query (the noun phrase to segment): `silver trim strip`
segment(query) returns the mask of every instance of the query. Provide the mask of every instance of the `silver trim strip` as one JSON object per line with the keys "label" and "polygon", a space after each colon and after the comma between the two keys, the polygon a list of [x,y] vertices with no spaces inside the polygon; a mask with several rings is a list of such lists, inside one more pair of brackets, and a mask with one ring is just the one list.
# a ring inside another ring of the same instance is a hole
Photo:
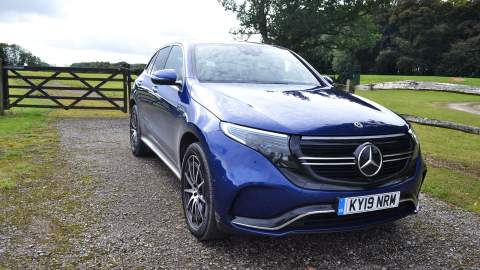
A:
{"label": "silver trim strip", "polygon": [[[339,166],[344,165],[354,165],[357,163],[353,162],[334,162],[330,163],[326,162],[322,163],[323,162],[303,162],[302,165],[317,166],[322,166],[335,165]],[[330,157],[332,158],[324,157],[299,157],[299,160],[312,160],[310,161],[319,160],[355,160],[355,157]],[[414,152],[411,151],[409,152],[397,153],[395,154],[383,155],[383,158],[400,156],[408,154],[409,156],[397,158],[389,159],[384,159],[383,162],[390,162],[408,159],[411,157],[410,154]]]}
{"label": "silver trim strip", "polygon": [[176,177],[180,179],[181,178],[181,174],[180,173],[177,169],[166,157],[161,151],[161,150],[156,147],[148,138],[142,137],[141,136],[141,140],[158,156],[176,176]]}
{"label": "silver trim strip", "polygon": [[381,135],[363,136],[350,136],[338,137],[318,136],[304,136],[303,135],[302,140],[342,140],[367,139],[386,138],[399,137],[408,135],[405,133],[398,133],[396,134]]}
{"label": "silver trim strip", "polygon": [[[221,122],[220,124],[223,131],[225,131],[224,128],[226,128],[230,127],[242,129],[250,131],[253,133],[259,133],[267,135],[280,137],[284,138],[288,138],[289,136],[285,134],[268,131],[252,128],[244,126],[238,125],[232,123],[226,122]],[[229,133],[227,129],[226,133]]]}
{"label": "silver trim strip", "polygon": [[[354,157],[300,157],[297,159],[302,160],[353,160],[356,158]],[[414,152],[412,151],[408,151],[410,152],[405,152],[393,154],[383,155],[383,158],[399,156],[404,155],[411,154]]]}
{"label": "silver trim strip", "polygon": [[[334,209],[330,209],[328,210],[323,210],[308,212],[300,215],[288,221],[281,225],[274,227],[265,227],[246,224],[234,221],[231,222],[235,224],[242,226],[256,229],[273,231],[274,230],[279,230],[302,218],[310,215],[321,214],[331,213],[335,213],[337,211]],[[416,207],[418,203],[415,199],[411,198],[403,198],[405,199],[400,199],[399,203],[409,201],[413,202]]]}
{"label": "silver trim strip", "polygon": [[417,203],[415,202],[417,201],[412,198],[402,198],[404,199],[400,199],[399,203],[400,201],[400,203],[408,201],[413,201],[411,202]]}
{"label": "silver trim strip", "polygon": [[383,160],[384,163],[387,162],[399,161],[400,160],[408,159],[411,157],[409,156],[405,157],[397,158],[393,159]]}
{"label": "silver trim strip", "polygon": [[[275,227],[265,227],[246,224],[234,221],[231,222],[234,223],[234,224],[250,228],[269,231],[274,231],[279,230],[283,228],[304,217],[319,214],[325,214],[338,212],[334,209],[330,209],[328,210],[321,210],[309,212],[299,215],[284,223]],[[412,198],[403,198],[405,199],[400,199],[399,203],[408,202],[412,202],[416,206],[418,205],[418,201]]]}
{"label": "silver trim strip", "polygon": [[233,221],[234,224],[251,228],[265,230],[277,230],[281,229],[298,220],[304,217],[311,215],[320,214],[330,213],[334,213],[337,211],[333,209],[328,209],[330,210],[321,210],[309,212],[299,215],[292,219],[286,222],[281,225],[274,227],[266,227],[251,225],[249,224],[245,224]]}
{"label": "silver trim strip", "polygon": [[401,156],[402,155],[411,154],[414,152],[412,151],[408,151],[410,152],[397,153],[395,154],[383,155],[384,158],[387,157]]}
{"label": "silver trim strip", "polygon": [[356,158],[354,157],[299,157],[300,160],[353,160]]}
{"label": "silver trim strip", "polygon": [[419,201],[418,199],[410,198],[403,198],[405,199],[400,199],[399,203],[410,201],[414,203],[412,204],[414,204],[416,209],[415,208],[415,213],[417,213],[419,209]]}
{"label": "silver trim strip", "polygon": [[354,165],[357,163],[353,162],[346,162],[344,163],[301,163],[302,165],[319,166],[324,166],[333,165],[337,166],[346,165]]}
{"label": "silver trim strip", "polygon": [[246,130],[252,133],[262,134],[274,137],[282,138],[287,140],[286,143],[288,144],[289,135],[267,131],[251,128],[234,124],[227,122],[220,122],[220,127],[224,134],[233,139],[243,144],[247,144],[247,142],[241,138],[238,137],[231,133],[230,129],[228,128],[233,128]]}

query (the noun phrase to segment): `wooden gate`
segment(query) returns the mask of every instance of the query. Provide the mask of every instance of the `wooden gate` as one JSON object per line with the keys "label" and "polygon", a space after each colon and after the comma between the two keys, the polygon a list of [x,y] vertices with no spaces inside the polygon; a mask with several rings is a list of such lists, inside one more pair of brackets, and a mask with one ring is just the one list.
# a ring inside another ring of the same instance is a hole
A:
{"label": "wooden gate", "polygon": [[60,67],[21,67],[3,66],[0,64],[0,95],[2,96],[0,102],[0,109],[9,109],[13,107],[47,108],[76,109],[117,110],[128,112],[128,103],[131,85],[131,74],[128,68],[109,69],[105,68],[82,68]]}

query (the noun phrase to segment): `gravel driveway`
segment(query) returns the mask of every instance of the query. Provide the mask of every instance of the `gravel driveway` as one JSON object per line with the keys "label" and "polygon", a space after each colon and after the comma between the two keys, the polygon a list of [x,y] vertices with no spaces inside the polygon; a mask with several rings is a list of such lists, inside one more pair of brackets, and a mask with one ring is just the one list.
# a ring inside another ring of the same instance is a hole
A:
{"label": "gravel driveway", "polygon": [[[161,161],[154,157],[138,159],[132,156],[128,147],[128,121],[124,119],[91,120],[61,120],[56,125],[60,132],[62,148],[70,170],[74,173],[92,175],[97,181],[96,187],[88,203],[91,212],[97,216],[96,222],[89,226],[79,239],[72,239],[75,243],[70,255],[55,259],[65,264],[73,263],[80,267],[162,268],[169,269],[294,269],[316,268],[321,269],[384,269],[397,268],[448,269],[469,268],[480,269],[480,216],[464,211],[423,195],[420,213],[392,224],[357,232],[311,235],[298,235],[281,238],[234,236],[222,242],[202,243],[197,241],[187,230],[184,224],[179,191],[179,182]],[[43,261],[42,266],[48,266],[48,261]]]}

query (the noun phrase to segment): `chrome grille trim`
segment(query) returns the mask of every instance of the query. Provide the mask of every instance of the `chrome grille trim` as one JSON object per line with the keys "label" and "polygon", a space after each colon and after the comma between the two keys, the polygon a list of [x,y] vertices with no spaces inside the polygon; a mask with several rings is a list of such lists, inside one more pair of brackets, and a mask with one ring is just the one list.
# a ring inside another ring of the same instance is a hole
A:
{"label": "chrome grille trim", "polygon": [[388,138],[399,137],[409,135],[406,133],[398,133],[396,134],[379,135],[365,136],[347,136],[339,137],[319,136],[301,136],[302,140],[348,140],[369,139],[375,139]]}
{"label": "chrome grille trim", "polygon": [[[360,185],[378,183],[391,180],[395,177],[403,177],[407,169],[414,154],[413,143],[411,136],[407,133],[391,133],[393,134],[365,136],[299,136],[295,138],[293,151],[300,166],[301,165],[307,174],[317,181],[333,182],[348,185]],[[368,177],[361,174],[357,166],[358,162],[354,154],[359,145],[370,142],[380,148],[384,165],[378,174],[372,177]]]}
{"label": "chrome grille trim", "polygon": [[300,160],[353,160],[356,158],[352,157],[299,157]]}
{"label": "chrome grille trim", "polygon": [[[355,161],[353,162],[304,162],[300,163],[303,165],[314,166],[326,166],[330,165],[337,166],[356,165],[355,157],[299,157],[299,160],[305,161],[313,161],[317,160],[324,161],[350,160]],[[408,151],[410,152],[405,152],[386,155],[383,155],[383,162],[392,162],[411,158],[411,153],[412,155],[413,151]],[[389,158],[391,157],[397,157],[399,158]],[[408,155],[403,157],[398,156]]]}
{"label": "chrome grille trim", "polygon": [[413,153],[413,151],[411,151],[407,152],[397,153],[393,154],[383,155],[383,158],[392,157],[404,155],[409,155]]}
{"label": "chrome grille trim", "polygon": [[383,162],[390,162],[402,160],[411,158],[411,156],[407,156],[405,157],[397,158],[393,159],[383,160]]}
{"label": "chrome grille trim", "polygon": [[346,163],[301,163],[302,165],[315,166],[327,166],[331,165],[338,166],[353,165],[357,164],[354,162],[350,162]]}

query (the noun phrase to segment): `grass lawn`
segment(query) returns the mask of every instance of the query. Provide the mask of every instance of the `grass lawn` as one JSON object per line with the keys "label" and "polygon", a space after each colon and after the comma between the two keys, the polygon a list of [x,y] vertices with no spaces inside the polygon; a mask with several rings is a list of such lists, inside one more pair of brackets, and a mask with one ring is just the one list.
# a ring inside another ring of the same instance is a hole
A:
{"label": "grass lawn", "polygon": [[39,170],[34,163],[34,158],[38,155],[48,154],[53,151],[57,142],[56,134],[49,129],[45,114],[45,110],[23,109],[18,109],[15,114],[9,114],[0,118],[0,190],[10,189],[16,186],[18,181],[25,178]]}
{"label": "grass lawn", "polygon": [[452,170],[451,169],[430,167],[422,188],[422,191],[432,195],[438,198],[468,210],[480,213],[480,179],[467,176]]}
{"label": "grass lawn", "polygon": [[434,159],[445,161],[452,164],[459,164],[466,168],[477,171],[480,176],[480,136],[478,135],[466,133],[458,131],[421,125],[414,125],[414,129],[420,138],[422,150],[425,155]]}
{"label": "grass lawn", "polygon": [[425,91],[403,90],[380,90],[376,91],[357,91],[357,94],[364,97],[372,100],[398,113],[414,115],[436,119],[456,122],[468,125],[480,126],[480,115],[472,114],[447,108],[445,104],[455,102],[476,102],[480,103],[480,96],[452,93]]}
{"label": "grass lawn", "polygon": [[[32,232],[32,238],[42,237],[45,243],[55,242],[59,251],[68,246],[69,238],[74,236],[79,229],[78,225],[69,224],[55,217],[46,217],[44,207],[45,203],[51,201],[59,202],[54,206],[60,209],[75,209],[79,204],[66,198],[69,193],[67,184],[54,178],[54,170],[63,170],[56,158],[59,154],[58,143],[58,135],[55,129],[51,129],[45,110],[25,109],[16,109],[15,113],[0,117],[0,210],[0,235],[2,230],[11,227],[18,229],[28,229],[34,224],[45,221],[48,226],[48,236],[37,232]],[[8,260],[8,253],[4,259]]]}
{"label": "grass lawn", "polygon": [[[82,186],[82,190],[92,190],[96,182],[86,174],[78,176],[69,174],[61,155],[59,147],[59,136],[56,129],[52,126],[54,117],[50,116],[51,110],[45,109],[21,108],[15,108],[8,111],[7,115],[0,116],[0,210],[0,235],[6,235],[11,234],[12,230],[28,234],[28,238],[40,244],[54,247],[48,252],[62,254],[69,251],[72,239],[79,237],[86,227],[95,222],[97,218],[91,214],[87,204],[91,192],[76,192],[75,187]],[[18,234],[8,240],[13,244],[26,245],[25,240]],[[9,255],[8,251],[2,255],[1,265],[14,265],[15,261],[9,261]],[[74,222],[70,217],[82,213],[82,223]]]}
{"label": "grass lawn", "polygon": [[462,84],[480,87],[480,78],[457,78],[453,77],[433,76],[419,76],[397,75],[378,75],[362,74],[360,78],[360,84],[368,84],[384,82],[401,81],[406,80],[425,81],[432,82],[449,83]]}
{"label": "grass lawn", "polygon": [[419,137],[421,144],[422,152],[428,163],[428,173],[422,190],[427,193],[433,196],[454,204],[460,207],[480,213],[480,136],[447,129],[418,125],[414,125],[414,129]]}
{"label": "grass lawn", "polygon": [[[429,170],[423,191],[433,196],[457,205],[466,209],[472,210],[480,213],[480,186],[480,136],[452,130],[421,125],[413,125],[421,141],[422,151],[429,164]],[[452,121],[469,125],[480,126],[480,116],[446,108],[445,104],[452,102],[480,102],[480,96],[467,95],[454,93],[432,92],[423,92],[403,90],[358,91],[357,94],[372,100],[399,113],[422,116],[436,119]]]}

